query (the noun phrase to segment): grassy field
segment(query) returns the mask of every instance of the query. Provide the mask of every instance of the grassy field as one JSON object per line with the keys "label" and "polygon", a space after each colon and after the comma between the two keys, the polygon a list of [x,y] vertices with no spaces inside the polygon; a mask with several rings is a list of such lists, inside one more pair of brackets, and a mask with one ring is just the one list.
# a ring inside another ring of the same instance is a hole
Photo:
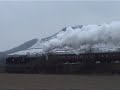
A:
{"label": "grassy field", "polygon": [[5,74],[0,74],[0,90],[120,90],[120,76],[104,76],[102,75],[103,76],[98,75],[100,76],[90,75],[91,76],[87,75],[48,75],[32,74],[7,74],[3,73]]}

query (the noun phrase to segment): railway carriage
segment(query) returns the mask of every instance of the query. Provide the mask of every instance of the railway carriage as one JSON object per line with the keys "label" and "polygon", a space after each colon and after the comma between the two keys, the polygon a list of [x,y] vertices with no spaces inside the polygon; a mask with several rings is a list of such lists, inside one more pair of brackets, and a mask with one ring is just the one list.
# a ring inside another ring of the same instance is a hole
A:
{"label": "railway carriage", "polygon": [[72,74],[77,73],[120,73],[120,52],[107,52],[103,53],[83,53],[78,55],[76,54],[56,54],[52,53],[37,55],[31,56],[27,55],[15,56],[11,56],[6,59],[6,70],[7,72],[22,73],[74,73]]}

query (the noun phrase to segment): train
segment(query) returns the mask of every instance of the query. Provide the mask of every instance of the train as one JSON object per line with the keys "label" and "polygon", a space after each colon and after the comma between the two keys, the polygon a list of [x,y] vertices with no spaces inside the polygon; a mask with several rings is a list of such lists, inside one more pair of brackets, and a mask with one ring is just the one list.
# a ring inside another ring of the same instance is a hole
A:
{"label": "train", "polygon": [[9,56],[6,60],[6,66],[5,68],[6,72],[11,73],[43,73],[43,74],[47,73],[64,74],[83,74],[87,73],[91,74],[98,73],[108,73],[113,74],[118,73],[119,75],[120,71],[120,52],[103,52],[101,53],[89,53],[71,54],[56,54],[51,53],[36,55],[31,56],[29,55],[22,55],[14,56],[16,55]]}

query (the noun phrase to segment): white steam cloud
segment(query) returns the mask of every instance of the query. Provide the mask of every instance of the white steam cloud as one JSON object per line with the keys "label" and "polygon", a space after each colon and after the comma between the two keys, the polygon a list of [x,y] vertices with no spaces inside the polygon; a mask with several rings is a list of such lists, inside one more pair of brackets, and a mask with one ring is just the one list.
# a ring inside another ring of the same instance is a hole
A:
{"label": "white steam cloud", "polygon": [[45,51],[49,51],[57,48],[64,48],[65,46],[75,49],[73,50],[77,50],[84,47],[85,48],[87,49],[92,48],[98,48],[102,47],[107,48],[120,48],[120,22],[113,22],[109,24],[107,24],[105,23],[101,25],[84,25],[80,28],[74,28],[74,29],[71,27],[66,28],[66,30],[64,31],[58,32],[60,33],[56,35],[56,37],[49,40],[43,43],[43,46]]}

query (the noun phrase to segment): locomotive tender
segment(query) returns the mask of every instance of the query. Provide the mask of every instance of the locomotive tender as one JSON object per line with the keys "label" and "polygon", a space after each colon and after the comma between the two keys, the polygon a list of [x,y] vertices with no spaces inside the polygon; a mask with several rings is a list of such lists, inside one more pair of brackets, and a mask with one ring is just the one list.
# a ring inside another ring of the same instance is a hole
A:
{"label": "locomotive tender", "polygon": [[37,55],[31,56],[27,55],[15,56],[11,56],[6,59],[6,72],[12,73],[10,72],[17,73],[57,73],[55,74],[59,73],[63,74],[64,73],[73,73],[71,74],[78,73],[120,73],[120,52],[105,52],[103,53],[82,53],[78,55],[76,54],[52,54],[52,53]]}

